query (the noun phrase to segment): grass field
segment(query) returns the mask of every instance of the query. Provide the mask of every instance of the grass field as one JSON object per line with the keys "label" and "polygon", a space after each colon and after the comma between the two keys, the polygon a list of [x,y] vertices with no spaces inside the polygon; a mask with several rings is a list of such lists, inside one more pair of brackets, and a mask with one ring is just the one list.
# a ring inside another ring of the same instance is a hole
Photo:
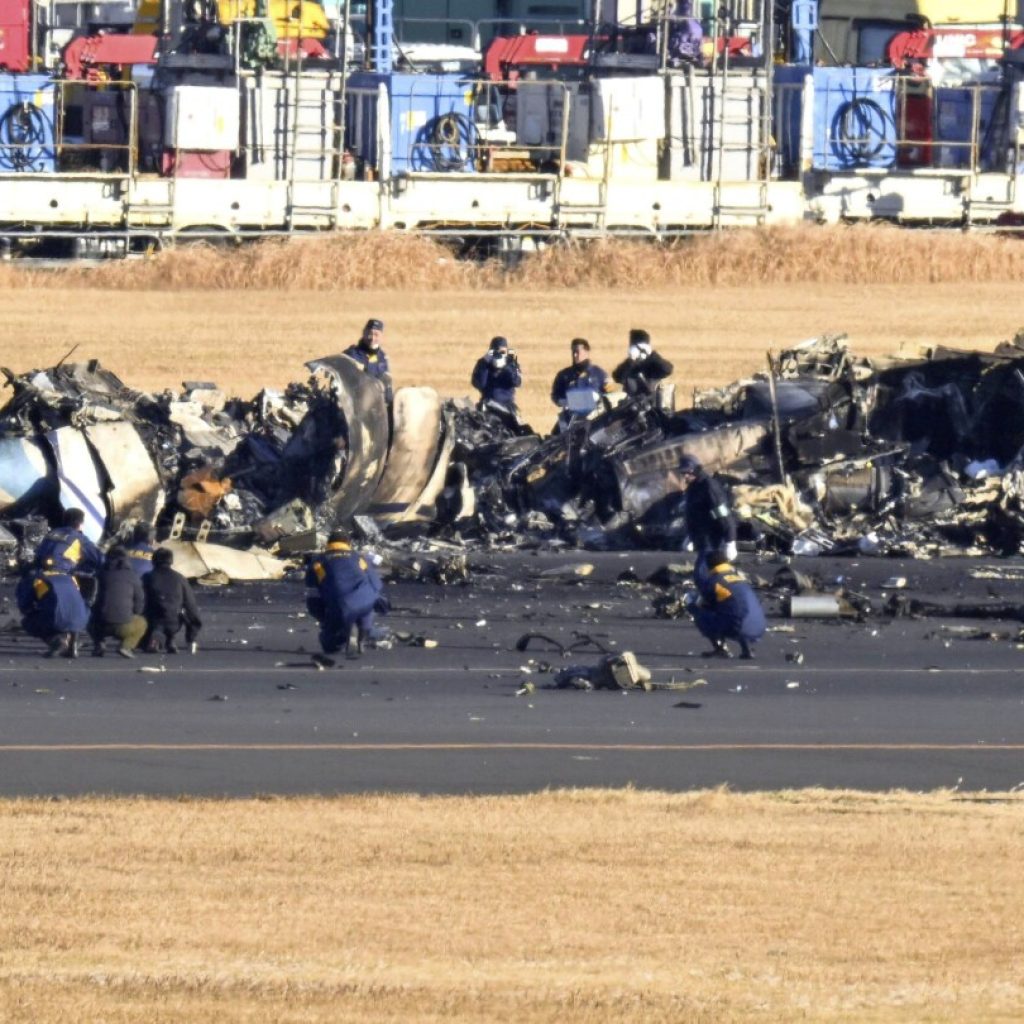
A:
{"label": "grass field", "polygon": [[[230,802],[81,801],[0,803],[0,1021],[174,1022],[583,1021],[1017,1021],[1024,1017],[1023,796],[807,793],[746,796],[716,792],[683,796],[591,791],[499,799],[380,798]],[[574,335],[590,338],[596,361],[609,369],[623,356],[628,328],[643,325],[675,367],[680,390],[722,383],[763,368],[764,353],[824,332],[847,332],[859,353],[884,354],[935,344],[990,348],[1024,324],[1019,302],[1024,250],[993,239],[865,234],[801,236],[802,251],[775,249],[758,237],[710,240],[699,263],[657,253],[602,254],[590,267],[563,255],[501,285],[425,250],[424,261],[377,256],[339,268],[321,256],[305,267],[252,253],[235,262],[199,255],[91,276],[31,277],[0,266],[5,316],[0,363],[17,372],[51,365],[76,344],[75,359],[98,358],[136,388],[156,389],[209,379],[242,396],[304,377],[303,361],[347,347],[370,315],[387,321],[386,344],[398,385],[430,384],[446,395],[466,394],[471,366],[494,333],[509,336],[527,375],[521,406],[540,429],[553,421],[547,391]]]}
{"label": "grass field", "polygon": [[86,801],[0,803],[0,1018],[9,1023],[74,1022],[602,1021],[1017,1021],[1024,1006],[1024,880],[1020,871],[1024,797],[803,792],[759,796],[711,792],[687,795],[594,791],[501,798],[363,798],[221,802]]}
{"label": "grass field", "polygon": [[823,332],[847,332],[856,351],[879,355],[936,343],[989,348],[1013,335],[1024,322],[1019,283],[981,283],[898,285],[795,284],[764,286],[620,290],[554,289],[315,292],[252,290],[226,291],[86,291],[74,288],[4,290],[5,324],[1,363],[16,371],[51,365],[77,343],[76,359],[98,358],[136,388],[158,389],[197,379],[214,381],[243,397],[304,377],[303,361],[342,349],[356,339],[366,318],[376,315],[386,321],[386,347],[398,385],[430,384],[446,395],[468,394],[471,366],[494,334],[506,334],[519,353],[526,381],[520,405],[537,428],[548,429],[555,415],[547,397],[554,372],[568,362],[568,342],[577,335],[591,339],[595,361],[609,370],[624,356],[629,327],[646,326],[660,350],[675,363],[681,401],[693,386],[719,384],[763,368],[765,349],[783,347]]}

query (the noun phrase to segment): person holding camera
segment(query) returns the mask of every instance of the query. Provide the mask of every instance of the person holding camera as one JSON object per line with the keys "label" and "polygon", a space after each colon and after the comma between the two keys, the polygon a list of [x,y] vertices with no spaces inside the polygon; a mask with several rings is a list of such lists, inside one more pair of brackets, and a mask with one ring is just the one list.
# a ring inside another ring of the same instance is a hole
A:
{"label": "person holding camera", "polygon": [[472,373],[471,384],[481,395],[478,407],[483,410],[490,408],[495,411],[506,413],[518,420],[518,409],[516,403],[516,391],[522,384],[522,376],[515,352],[510,349],[506,338],[498,336],[491,340],[488,352],[477,361]]}

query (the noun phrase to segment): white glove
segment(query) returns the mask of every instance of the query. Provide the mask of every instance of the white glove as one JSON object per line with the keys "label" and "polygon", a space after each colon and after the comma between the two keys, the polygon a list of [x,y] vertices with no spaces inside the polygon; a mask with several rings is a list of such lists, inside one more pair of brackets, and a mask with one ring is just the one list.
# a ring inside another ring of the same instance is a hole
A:
{"label": "white glove", "polygon": [[738,551],[737,546],[735,542],[728,542],[724,548],[724,552],[728,561],[733,562],[737,559]]}
{"label": "white glove", "polygon": [[692,553],[695,549],[692,541],[688,541],[684,546],[683,551]]}

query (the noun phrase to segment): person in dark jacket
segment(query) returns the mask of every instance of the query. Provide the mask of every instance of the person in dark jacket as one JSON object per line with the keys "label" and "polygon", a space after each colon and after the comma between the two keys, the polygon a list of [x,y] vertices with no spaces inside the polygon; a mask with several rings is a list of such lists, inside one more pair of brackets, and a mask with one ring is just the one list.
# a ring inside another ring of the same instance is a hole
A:
{"label": "person in dark jacket", "polygon": [[344,354],[355,360],[368,375],[381,382],[385,389],[387,403],[392,401],[392,384],[387,357],[381,345],[383,339],[384,323],[378,319],[369,319],[364,327],[360,340],[346,349]]}
{"label": "person in dark jacket", "polygon": [[174,639],[184,625],[185,639],[192,653],[196,651],[197,638],[202,626],[201,620],[193,592],[186,578],[172,568],[174,554],[168,549],[159,547],[153,556],[153,570],[142,580],[145,596],[145,615],[147,627],[143,648],[148,653],[158,653],[161,635],[166,653],[176,653],[178,649]]}
{"label": "person in dark jacket", "polygon": [[306,598],[308,611],[320,624],[319,640],[324,654],[332,654],[346,647],[349,657],[357,657],[364,641],[376,639],[381,635],[374,625],[374,611],[385,611],[387,607],[382,581],[368,559],[353,549],[346,531],[337,530],[331,533],[325,551],[311,558],[306,573]]}
{"label": "person in dark jacket", "polygon": [[35,567],[47,573],[52,572],[93,576],[98,573],[103,564],[103,552],[82,532],[85,516],[80,508],[70,508],[65,511],[62,526],[49,532],[37,548],[35,559]]}
{"label": "person in dark jacket", "polygon": [[484,408],[488,405],[497,406],[515,417],[518,413],[516,402],[516,391],[522,384],[522,376],[515,353],[510,351],[508,342],[506,338],[498,336],[491,340],[488,352],[477,361],[472,372],[471,385],[481,393],[479,408]]}
{"label": "person in dark jacket", "polygon": [[71,574],[30,569],[22,575],[16,589],[16,601],[22,617],[21,626],[27,634],[43,640],[47,643],[46,657],[64,656],[70,658],[78,657],[78,634],[87,627],[89,619],[89,609],[81,594],[76,579]]}
{"label": "person in dark jacket", "polygon": [[139,644],[147,630],[147,622],[143,614],[145,607],[145,596],[142,581],[133,567],[131,559],[124,548],[116,546],[108,552],[106,563],[99,577],[97,598],[92,610],[89,631],[94,644],[92,655],[103,656],[105,652],[104,642],[107,637],[114,637],[119,641],[117,653],[126,658],[134,657],[133,651]]}
{"label": "person in dark jacket", "polygon": [[613,380],[620,385],[629,397],[648,396],[655,393],[660,382],[671,376],[674,366],[653,349],[648,331],[640,329],[631,329],[629,337],[628,357],[616,367],[613,373]]}
{"label": "person in dark jacket", "polygon": [[135,527],[125,552],[132,567],[140,579],[152,571],[153,562],[155,531],[151,525],[144,523],[139,523]]}
{"label": "person in dark jacket", "polygon": [[729,498],[723,486],[713,477],[706,473],[701,463],[694,456],[684,455],[679,462],[679,475],[685,486],[683,501],[683,510],[689,542],[700,559],[715,549],[722,549],[727,559],[731,561],[737,557],[736,539],[737,533],[736,522],[731,510]]}
{"label": "person in dark jacket", "polygon": [[694,573],[699,597],[691,607],[697,628],[704,637],[712,642],[712,649],[706,656],[730,657],[725,641],[732,639],[739,642],[743,659],[753,659],[752,645],[763,637],[766,626],[763,610],[754,589],[744,576],[729,561],[722,550],[712,550],[704,562],[698,562]]}
{"label": "person in dark jacket", "polygon": [[585,338],[575,338],[571,343],[572,364],[558,372],[554,379],[550,399],[562,410],[555,427],[555,432],[562,432],[574,419],[589,416],[599,405],[602,397],[614,388],[606,372],[600,367],[592,363],[590,356],[590,344]]}

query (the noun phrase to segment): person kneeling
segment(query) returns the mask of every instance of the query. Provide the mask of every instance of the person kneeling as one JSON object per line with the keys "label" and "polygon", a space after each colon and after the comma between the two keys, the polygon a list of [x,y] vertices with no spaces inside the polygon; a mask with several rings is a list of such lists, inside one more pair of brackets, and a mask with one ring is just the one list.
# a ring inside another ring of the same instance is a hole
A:
{"label": "person kneeling", "polygon": [[712,550],[706,560],[698,559],[694,577],[698,592],[690,606],[698,631],[713,644],[708,656],[730,657],[725,641],[734,640],[739,642],[743,659],[753,659],[752,645],[762,638],[766,627],[764,613],[755,591],[744,575],[729,563],[723,550]]}
{"label": "person kneeling", "polygon": [[117,653],[126,658],[134,657],[133,652],[147,631],[147,622],[143,614],[145,607],[145,596],[142,582],[133,566],[130,556],[124,548],[115,545],[108,553],[105,565],[99,576],[98,595],[92,613],[89,630],[94,645],[92,655],[104,656],[104,642],[107,637],[115,637],[119,642]]}
{"label": "person kneeling", "polygon": [[381,632],[374,626],[374,612],[387,610],[387,600],[383,593],[383,583],[367,558],[352,549],[348,535],[345,531],[337,530],[330,534],[325,551],[310,560],[306,575],[307,610],[320,624],[319,642],[325,655],[335,653],[345,647],[349,657],[358,657],[364,642],[381,639]]}
{"label": "person kneeling", "polygon": [[145,605],[147,631],[143,646],[147,653],[159,652],[159,635],[163,637],[166,653],[177,653],[175,638],[184,625],[185,639],[192,653],[196,652],[196,641],[202,625],[194,595],[186,578],[171,567],[173,563],[173,552],[166,548],[159,548],[153,555],[153,570],[144,577]]}

